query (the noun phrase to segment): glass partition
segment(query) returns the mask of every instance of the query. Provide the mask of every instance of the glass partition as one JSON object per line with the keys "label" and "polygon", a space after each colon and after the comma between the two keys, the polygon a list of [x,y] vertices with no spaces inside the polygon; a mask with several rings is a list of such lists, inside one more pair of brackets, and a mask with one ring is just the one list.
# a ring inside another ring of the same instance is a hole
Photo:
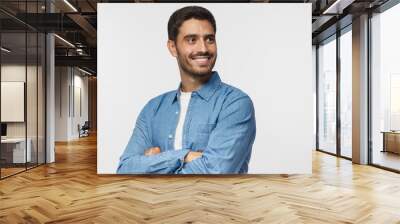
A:
{"label": "glass partition", "polygon": [[[45,1],[0,1],[0,8],[7,10],[14,10],[12,14],[4,11],[0,11],[0,45],[1,49],[0,60],[0,79],[1,83],[0,88],[1,97],[0,98],[1,137],[0,152],[0,177],[1,179],[36,166],[45,162],[45,61],[46,57],[45,46],[46,42],[45,35],[31,25],[29,20],[25,23],[17,19],[27,13],[40,13],[44,12],[44,5]],[[37,18],[33,16],[32,19]]]}
{"label": "glass partition", "polygon": [[26,80],[27,88],[26,110],[27,112],[27,150],[31,152],[30,154],[31,158],[27,165],[28,168],[32,167],[37,165],[38,151],[37,136],[38,128],[37,124],[38,120],[37,118],[38,114],[37,112],[38,108],[38,101],[37,103],[38,93],[37,83],[38,77],[38,47],[37,49],[38,41],[38,36],[36,32],[27,32],[27,53],[28,51],[27,59],[28,57],[27,66],[27,82]]}
{"label": "glass partition", "polygon": [[26,41],[26,32],[12,33],[3,33],[1,35],[1,41],[2,53],[1,60],[1,107],[0,105],[2,133],[0,148],[1,152],[1,175],[4,177],[26,170],[26,162],[31,162],[31,151],[26,149],[26,108],[25,104],[26,96],[26,77],[27,71],[26,58],[27,54]]}
{"label": "glass partition", "polygon": [[38,53],[37,76],[37,104],[38,102],[37,109],[37,147],[37,161],[39,165],[45,163],[46,158],[45,143],[45,99],[45,95],[46,91],[45,90],[46,86],[45,81],[46,81],[45,76],[46,55],[45,48],[46,43],[45,34],[41,33],[38,33]]}

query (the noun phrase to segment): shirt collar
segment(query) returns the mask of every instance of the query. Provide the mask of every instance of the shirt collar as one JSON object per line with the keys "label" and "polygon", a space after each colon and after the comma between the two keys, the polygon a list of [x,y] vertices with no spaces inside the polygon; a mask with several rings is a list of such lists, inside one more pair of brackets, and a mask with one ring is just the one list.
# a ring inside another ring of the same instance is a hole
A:
{"label": "shirt collar", "polygon": [[[211,97],[219,87],[221,83],[221,80],[218,73],[219,72],[213,71],[211,76],[207,83],[203,84],[198,90],[192,92],[198,94],[201,98],[207,101],[209,101],[209,100]],[[181,93],[180,91],[181,83],[180,83],[177,89],[174,94],[172,99],[172,103],[179,98],[179,97]]]}

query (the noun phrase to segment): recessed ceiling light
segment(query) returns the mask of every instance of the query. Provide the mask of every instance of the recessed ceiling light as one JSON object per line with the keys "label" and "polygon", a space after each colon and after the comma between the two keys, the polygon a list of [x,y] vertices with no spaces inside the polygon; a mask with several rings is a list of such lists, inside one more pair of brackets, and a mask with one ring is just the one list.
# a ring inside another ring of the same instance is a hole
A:
{"label": "recessed ceiling light", "polygon": [[70,42],[60,36],[56,34],[53,35],[68,45],[74,48],[75,48],[75,45],[74,45]]}
{"label": "recessed ceiling light", "polygon": [[64,1],[73,11],[78,12],[78,10],[69,2],[67,1],[69,0],[64,0]]}
{"label": "recessed ceiling light", "polygon": [[1,47],[1,51],[3,51],[7,53],[10,53],[12,51],[4,47]]}
{"label": "recessed ceiling light", "polygon": [[328,8],[324,10],[322,14],[342,14],[344,9],[354,2],[356,0],[337,0],[331,4]]}
{"label": "recessed ceiling light", "polygon": [[92,74],[87,71],[82,69],[78,67],[78,71],[79,70],[84,73],[89,75],[92,76]]}

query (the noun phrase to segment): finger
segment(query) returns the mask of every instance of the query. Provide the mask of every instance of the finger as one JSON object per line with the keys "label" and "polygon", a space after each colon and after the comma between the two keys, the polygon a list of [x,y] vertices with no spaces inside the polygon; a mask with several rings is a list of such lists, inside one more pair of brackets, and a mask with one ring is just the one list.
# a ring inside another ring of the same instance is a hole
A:
{"label": "finger", "polygon": [[154,150],[154,147],[150,147],[152,148],[147,149],[144,154],[147,155],[152,155]]}

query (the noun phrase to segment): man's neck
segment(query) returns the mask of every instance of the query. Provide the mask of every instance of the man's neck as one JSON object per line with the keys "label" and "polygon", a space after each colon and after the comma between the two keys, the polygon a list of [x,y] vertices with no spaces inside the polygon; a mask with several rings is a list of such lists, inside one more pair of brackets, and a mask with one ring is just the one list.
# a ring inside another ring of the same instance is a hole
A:
{"label": "man's neck", "polygon": [[192,92],[197,90],[205,83],[211,78],[212,73],[209,75],[202,77],[193,77],[189,75],[181,73],[181,91],[184,92]]}

